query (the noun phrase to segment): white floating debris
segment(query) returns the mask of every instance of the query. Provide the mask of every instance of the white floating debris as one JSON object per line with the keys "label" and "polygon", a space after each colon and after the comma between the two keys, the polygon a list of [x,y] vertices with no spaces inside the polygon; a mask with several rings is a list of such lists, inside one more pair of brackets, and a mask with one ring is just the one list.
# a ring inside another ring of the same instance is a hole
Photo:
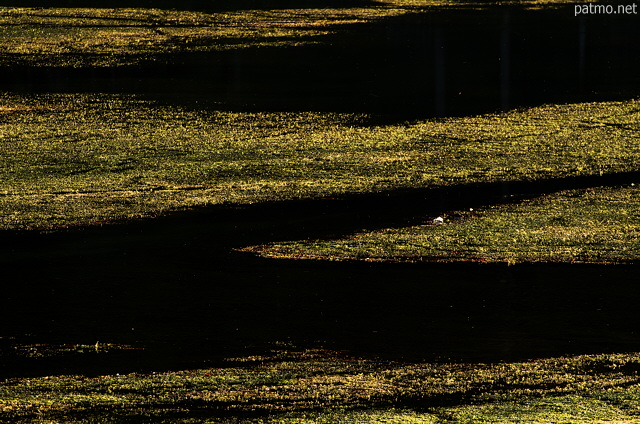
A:
{"label": "white floating debris", "polygon": [[433,221],[434,224],[443,224],[444,220],[444,218],[439,216],[440,217],[435,218]]}

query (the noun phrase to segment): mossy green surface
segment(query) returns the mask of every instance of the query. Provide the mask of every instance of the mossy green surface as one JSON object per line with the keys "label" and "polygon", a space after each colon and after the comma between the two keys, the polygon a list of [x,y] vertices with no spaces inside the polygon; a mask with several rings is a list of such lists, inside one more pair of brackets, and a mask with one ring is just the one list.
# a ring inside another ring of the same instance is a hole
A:
{"label": "mossy green surface", "polygon": [[325,351],[279,352],[273,356],[236,358],[226,367],[141,374],[109,375],[90,377],[68,375],[47,377],[10,379],[0,383],[0,418],[20,422],[92,423],[97,422],[165,422],[332,423],[336,422],[365,423],[537,423],[638,422],[640,418],[640,389],[638,385],[638,356],[634,354],[596,355],[550,358],[517,363],[485,364],[423,364],[360,360]]}
{"label": "mossy green surface", "polygon": [[343,239],[295,241],[264,246],[255,246],[244,249],[267,257],[342,260],[349,259],[373,261],[465,261],[519,263],[526,262],[619,263],[636,263],[640,257],[640,188],[634,184],[623,187],[585,189],[559,192],[516,204],[500,205],[475,211],[451,211],[442,214],[443,223],[431,222],[429,217],[425,217],[426,224],[411,227],[364,232]]}
{"label": "mossy green surface", "polygon": [[4,47],[0,55],[0,67],[23,65],[39,67],[45,66],[71,68],[131,66],[168,60],[169,55],[180,53],[210,52],[236,49],[270,47],[292,47],[324,42],[322,37],[345,29],[350,25],[369,22],[379,19],[409,13],[410,9],[381,3],[368,8],[324,9],[249,10],[220,13],[152,9],[40,8],[0,8],[0,41]]}
{"label": "mossy green surface", "polygon": [[[565,177],[598,176],[639,170],[640,102],[634,101],[549,105],[496,114],[375,126],[366,115],[310,112],[230,112],[169,106],[136,96],[112,94],[45,94],[28,96],[7,92],[0,93],[0,230],[47,230],[147,218],[196,207],[332,197],[510,181],[541,181]],[[533,423],[640,422],[639,355],[633,354],[576,356],[497,364],[415,364],[346,358],[338,354],[318,351],[276,353],[270,357],[234,358],[226,367],[101,376],[64,375],[8,379],[0,382],[0,421],[23,423],[99,423],[103,422],[212,423]],[[0,69],[39,67],[85,69],[150,66],[172,62],[177,56],[231,50],[324,44],[332,35],[359,25],[412,12],[416,6],[457,5],[453,2],[399,0],[368,8],[249,11],[212,14],[151,9],[34,9],[0,8]],[[410,261],[552,262],[635,263],[640,255],[638,186],[627,185],[560,192],[520,203],[458,211],[442,210],[444,224],[435,226],[425,214],[425,225],[363,233],[342,240],[300,241],[247,248],[268,257]],[[130,346],[100,343],[60,347],[61,355],[107,354]],[[37,361],[44,355],[38,346],[22,346],[15,353]],[[546,7],[559,1],[526,1],[527,7]]]}
{"label": "mossy green surface", "polygon": [[390,125],[367,125],[367,115],[307,112],[291,113],[251,113],[207,111],[166,106],[132,96],[97,94],[53,94],[26,97],[4,92],[0,100],[0,228],[50,228],[156,216],[173,210],[228,203],[240,204],[419,188],[450,187],[460,184],[529,180],[635,171],[640,164],[640,146],[637,142],[640,118],[640,104],[636,101],[541,106],[507,113]]}

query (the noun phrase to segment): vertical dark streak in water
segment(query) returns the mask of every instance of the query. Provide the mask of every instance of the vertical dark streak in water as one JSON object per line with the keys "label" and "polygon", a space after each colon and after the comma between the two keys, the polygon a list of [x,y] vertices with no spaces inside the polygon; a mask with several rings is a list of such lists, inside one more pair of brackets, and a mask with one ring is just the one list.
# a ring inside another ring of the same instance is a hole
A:
{"label": "vertical dark streak in water", "polygon": [[579,53],[578,68],[578,88],[579,92],[582,92],[584,88],[585,68],[586,58],[586,33],[587,35],[586,20],[581,16],[579,20],[578,41],[578,49]]}
{"label": "vertical dark streak in water", "polygon": [[445,101],[446,93],[446,84],[445,77],[446,73],[445,68],[445,49],[444,34],[440,22],[435,22],[434,33],[434,57],[435,93],[435,115],[438,117],[443,117],[446,113],[446,105]]}
{"label": "vertical dark streak in water", "polygon": [[508,10],[505,10],[502,18],[502,25],[500,41],[500,80],[501,108],[503,110],[508,110],[510,105],[509,99],[510,95],[509,88],[510,90],[510,15]]}

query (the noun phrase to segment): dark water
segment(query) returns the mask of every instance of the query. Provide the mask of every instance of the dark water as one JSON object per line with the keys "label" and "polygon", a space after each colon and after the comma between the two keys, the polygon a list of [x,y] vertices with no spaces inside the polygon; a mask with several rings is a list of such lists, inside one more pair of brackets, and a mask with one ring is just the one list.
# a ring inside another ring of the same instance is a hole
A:
{"label": "dark water", "polygon": [[335,34],[318,38],[324,45],[283,48],[252,48],[226,52],[170,54],[160,56],[155,64],[117,69],[0,69],[0,89],[30,91],[74,91],[139,93],[175,104],[198,104],[226,110],[310,110],[378,113],[381,119],[406,119],[473,114],[539,104],[637,98],[640,85],[640,27],[637,15],[595,15],[575,17],[572,5],[532,10],[512,5],[489,7],[481,10],[461,7],[390,18],[374,23],[346,26]]}
{"label": "dark water", "polygon": [[[0,302],[0,346],[5,353],[19,343],[127,343],[148,348],[112,363],[107,359],[39,361],[4,356],[2,374],[13,375],[95,370],[158,368],[197,363],[251,347],[258,349],[273,341],[290,341],[300,346],[325,346],[366,355],[408,359],[494,361],[578,353],[638,350],[640,272],[637,266],[518,265],[514,267],[448,264],[371,264],[271,261],[231,252],[231,248],[269,241],[345,234],[358,228],[411,223],[410,201],[393,213],[358,199],[326,208],[289,204],[233,210],[216,209],[150,222],[48,235],[0,233],[3,292]],[[572,6],[529,10],[516,6],[495,6],[485,10],[447,9],[346,28],[320,46],[164,56],[159,64],[115,69],[0,68],[0,90],[27,92],[105,92],[136,93],[173,104],[233,110],[316,110],[372,113],[377,120],[390,121],[480,113],[546,103],[637,98],[640,79],[638,16],[602,16],[574,17]]]}
{"label": "dark water", "polygon": [[275,261],[233,252],[231,248],[280,239],[315,237],[357,226],[360,219],[376,227],[395,218],[382,215],[378,221],[365,217],[366,211],[337,202],[324,208],[322,203],[275,205],[209,211],[107,228],[78,230],[55,234],[3,234],[1,264],[6,276],[0,313],[4,346],[37,343],[66,344],[124,343],[146,349],[121,355],[44,360],[5,357],[0,375],[26,375],[71,372],[122,372],[198,365],[231,355],[262,351],[275,341],[292,343],[298,347],[328,347],[367,357],[414,360],[475,361],[492,362],[579,353],[634,351],[640,347],[637,330],[640,271],[637,266],[423,264],[387,264]]}

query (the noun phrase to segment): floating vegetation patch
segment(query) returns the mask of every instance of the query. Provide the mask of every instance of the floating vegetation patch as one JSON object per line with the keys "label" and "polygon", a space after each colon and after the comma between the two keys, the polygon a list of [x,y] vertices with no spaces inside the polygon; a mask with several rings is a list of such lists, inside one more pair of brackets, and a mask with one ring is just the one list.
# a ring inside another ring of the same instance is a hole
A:
{"label": "floating vegetation patch", "polygon": [[[290,47],[326,43],[326,36],[346,31],[356,25],[412,13],[443,8],[486,9],[492,3],[467,1],[386,0],[377,2],[368,7],[229,11],[222,13],[211,13],[157,9],[119,8],[115,9],[85,8],[22,8],[0,7],[0,67],[23,66],[44,67],[67,67],[71,68],[135,66],[145,63],[171,61],[171,54],[182,53],[209,52],[262,47]],[[531,8],[554,7],[575,2],[571,0],[533,0],[514,3],[521,7]]]}
{"label": "floating vegetation patch", "polygon": [[367,8],[327,9],[256,10],[213,13],[152,9],[39,8],[0,8],[0,66],[13,66],[17,65],[67,67],[108,67],[137,65],[144,62],[160,60],[160,56],[175,53],[204,52],[253,47],[283,47],[322,42],[322,37],[354,24],[364,23],[383,18],[409,13],[408,9],[382,5]]}
{"label": "floating vegetation patch", "polygon": [[437,218],[425,217],[426,224],[411,227],[364,232],[343,239],[327,240],[305,240],[249,247],[242,250],[273,258],[384,261],[458,261],[520,263],[525,262],[620,263],[636,263],[640,257],[640,189],[636,184],[624,187],[604,188],[565,191],[516,204],[501,205],[479,210],[450,211]]}
{"label": "floating vegetation patch", "polygon": [[88,353],[92,354],[96,353],[105,354],[121,351],[140,350],[143,348],[127,345],[102,342],[98,341],[94,344],[67,344],[63,345],[41,344],[17,344],[10,347],[9,351],[0,351],[0,357],[7,356],[15,356],[38,359],[59,357],[71,355],[79,355]]}
{"label": "floating vegetation patch", "polygon": [[562,357],[515,363],[483,364],[453,364],[407,363],[365,360],[319,351],[281,353],[276,357],[254,357],[230,367],[89,377],[69,375],[33,378],[13,378],[0,383],[0,418],[14,422],[62,422],[91,423],[98,419],[119,422],[136,419],[163,422],[214,422],[283,423],[387,422],[416,423],[444,422],[449,423],[483,422],[492,423],[527,422],[637,422],[640,404],[639,365],[637,353]]}
{"label": "floating vegetation patch", "polygon": [[243,113],[196,110],[162,105],[133,96],[96,94],[58,94],[23,96],[5,93],[0,96],[0,117],[0,228],[50,228],[149,217],[195,206],[238,204],[422,188],[451,187],[463,184],[546,179],[636,171],[640,163],[639,125],[640,107],[637,101],[545,106],[498,114],[370,127],[364,115],[324,113]]}

